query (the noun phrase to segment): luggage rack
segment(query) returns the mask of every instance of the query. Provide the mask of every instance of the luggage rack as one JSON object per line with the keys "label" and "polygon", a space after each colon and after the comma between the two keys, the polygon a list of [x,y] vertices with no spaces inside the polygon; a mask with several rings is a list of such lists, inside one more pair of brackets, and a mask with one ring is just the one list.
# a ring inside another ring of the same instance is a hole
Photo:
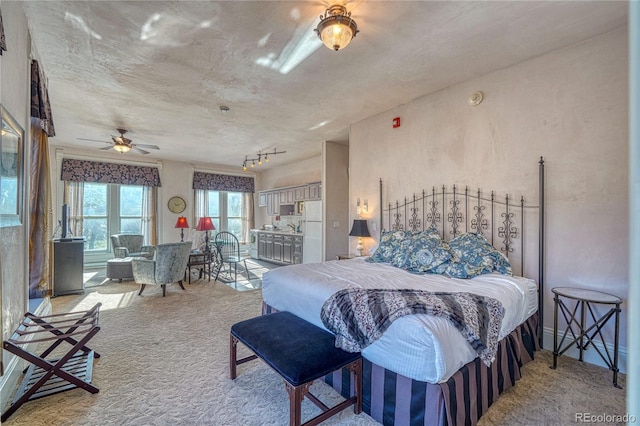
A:
{"label": "luggage rack", "polygon": [[[101,355],[85,345],[100,329],[98,324],[99,310],[101,303],[97,303],[94,307],[87,311],[40,316],[28,313],[9,339],[3,342],[3,348],[32,364],[24,372],[24,377],[9,407],[1,416],[1,422],[5,421],[25,402],[71,389],[81,388],[91,393],[96,393],[100,390],[91,384],[93,360]],[[28,350],[25,345],[52,342],[40,355]],[[59,357],[46,359],[64,342],[70,344],[71,348]]]}

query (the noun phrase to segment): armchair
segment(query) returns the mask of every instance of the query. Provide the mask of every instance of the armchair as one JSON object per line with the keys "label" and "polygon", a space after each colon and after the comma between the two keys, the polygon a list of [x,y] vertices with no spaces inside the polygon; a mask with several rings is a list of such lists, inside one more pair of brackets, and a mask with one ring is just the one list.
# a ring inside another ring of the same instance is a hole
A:
{"label": "armchair", "polygon": [[155,257],[153,260],[138,257],[132,259],[132,264],[133,274],[135,282],[141,285],[139,295],[141,295],[146,285],[158,285],[162,286],[163,294],[163,298],[166,294],[166,285],[177,282],[183,290],[185,289],[182,282],[188,261],[191,248],[191,242],[185,242],[181,243],[173,243],[161,244],[156,247]]}
{"label": "armchair", "polygon": [[150,259],[154,256],[155,247],[151,246],[143,245],[144,236],[139,234],[115,234],[110,236],[114,252],[114,256],[117,258],[134,257],[144,257]]}

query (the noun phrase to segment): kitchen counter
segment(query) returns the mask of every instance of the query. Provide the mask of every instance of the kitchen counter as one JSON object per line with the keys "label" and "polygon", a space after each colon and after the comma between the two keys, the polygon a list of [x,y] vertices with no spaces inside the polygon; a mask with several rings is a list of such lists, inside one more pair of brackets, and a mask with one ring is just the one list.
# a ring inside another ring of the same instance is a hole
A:
{"label": "kitchen counter", "polygon": [[256,232],[262,233],[275,234],[292,235],[303,236],[303,232],[296,232],[285,230],[269,230],[255,229]]}

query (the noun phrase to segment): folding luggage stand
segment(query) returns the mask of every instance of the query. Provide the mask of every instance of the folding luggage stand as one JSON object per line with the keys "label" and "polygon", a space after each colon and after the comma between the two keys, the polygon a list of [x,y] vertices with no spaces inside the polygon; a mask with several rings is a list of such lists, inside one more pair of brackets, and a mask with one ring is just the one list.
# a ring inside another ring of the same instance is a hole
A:
{"label": "folding luggage stand", "polygon": [[[100,355],[85,345],[100,329],[98,325],[99,309],[102,303],[97,303],[94,307],[87,311],[42,316],[38,316],[28,313],[13,334],[3,345],[5,349],[32,364],[24,372],[24,377],[9,408],[1,415],[1,422],[5,421],[24,403],[28,401],[78,387],[95,394],[100,390],[91,384],[92,368],[94,357],[99,359]],[[45,359],[64,341],[73,346],[59,358]],[[52,342],[40,356],[26,349],[26,345],[41,343],[42,342]]]}

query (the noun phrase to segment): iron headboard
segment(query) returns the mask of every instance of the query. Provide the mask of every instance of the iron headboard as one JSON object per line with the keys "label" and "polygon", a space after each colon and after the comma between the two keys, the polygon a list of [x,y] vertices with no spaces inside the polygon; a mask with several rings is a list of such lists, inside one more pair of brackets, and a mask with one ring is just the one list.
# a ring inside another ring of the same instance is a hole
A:
{"label": "iron headboard", "polygon": [[525,276],[525,254],[532,250],[525,242],[525,236],[533,236],[525,228],[532,213],[537,215],[538,230],[537,266],[539,328],[539,338],[542,345],[544,278],[544,160],[540,156],[539,165],[539,199],[537,205],[526,204],[524,196],[517,198],[507,195],[500,197],[493,191],[484,194],[480,189],[472,191],[468,186],[461,190],[455,184],[448,190],[446,186],[434,187],[429,191],[424,190],[419,194],[415,194],[400,201],[384,203],[382,180],[380,178],[380,207],[380,227],[382,231],[389,230],[421,231],[433,226],[437,228],[443,239],[447,240],[466,232],[480,233],[509,259],[513,266],[514,274]]}

